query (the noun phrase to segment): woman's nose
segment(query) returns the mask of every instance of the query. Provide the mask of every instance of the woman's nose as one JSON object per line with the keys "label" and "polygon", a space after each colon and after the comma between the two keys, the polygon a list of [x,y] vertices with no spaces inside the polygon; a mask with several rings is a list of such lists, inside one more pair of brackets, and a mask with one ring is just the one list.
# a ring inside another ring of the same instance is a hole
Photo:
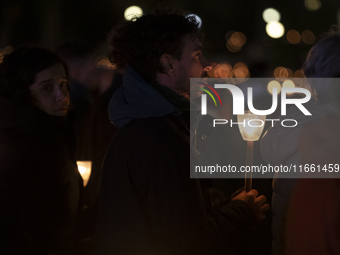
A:
{"label": "woman's nose", "polygon": [[65,101],[63,100],[67,99],[67,95],[65,91],[64,91],[58,86],[55,90],[55,98],[57,102],[61,101]]}

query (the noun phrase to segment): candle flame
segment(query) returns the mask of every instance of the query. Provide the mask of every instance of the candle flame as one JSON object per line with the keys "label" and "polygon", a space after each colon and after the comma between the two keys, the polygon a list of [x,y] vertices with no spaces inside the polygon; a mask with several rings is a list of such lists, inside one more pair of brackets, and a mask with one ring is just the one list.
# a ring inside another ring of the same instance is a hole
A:
{"label": "candle flame", "polygon": [[90,177],[91,173],[92,163],[91,161],[77,161],[78,170],[82,177],[84,186],[86,186]]}

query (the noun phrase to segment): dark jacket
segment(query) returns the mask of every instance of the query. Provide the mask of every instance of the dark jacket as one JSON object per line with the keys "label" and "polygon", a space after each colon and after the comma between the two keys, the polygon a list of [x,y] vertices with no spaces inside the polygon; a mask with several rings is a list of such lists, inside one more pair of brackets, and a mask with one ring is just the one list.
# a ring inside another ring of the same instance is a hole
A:
{"label": "dark jacket", "polygon": [[70,123],[63,117],[57,117],[51,116],[32,106],[19,105],[1,97],[0,102],[0,239],[0,254],[61,254],[75,254],[73,247],[73,237],[76,227],[81,200],[82,181],[75,162],[75,144],[70,131]]}
{"label": "dark jacket", "polygon": [[165,87],[157,90],[146,82],[133,70],[129,67],[124,74],[123,86],[114,95],[111,101],[109,110],[111,121],[116,125],[121,127],[113,140],[104,161],[97,230],[98,254],[125,254],[225,254],[233,248],[232,243],[245,231],[251,229],[253,216],[248,205],[241,201],[230,202],[225,214],[213,212],[210,205],[206,187],[202,186],[199,180],[190,178],[190,145],[189,112],[180,107],[188,103],[183,98]]}

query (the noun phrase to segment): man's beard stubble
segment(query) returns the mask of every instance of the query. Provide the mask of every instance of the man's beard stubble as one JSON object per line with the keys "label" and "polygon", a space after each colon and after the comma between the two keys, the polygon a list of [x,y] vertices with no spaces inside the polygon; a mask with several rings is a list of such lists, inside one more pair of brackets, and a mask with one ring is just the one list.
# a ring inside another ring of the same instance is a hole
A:
{"label": "man's beard stubble", "polygon": [[183,67],[180,67],[180,71],[179,78],[176,84],[175,85],[175,89],[176,93],[180,95],[185,97],[190,100],[190,79],[185,70]]}
{"label": "man's beard stubble", "polygon": [[190,82],[190,78],[200,78],[204,76],[198,77],[189,77],[189,76],[183,67],[181,67],[180,70],[180,75],[178,80],[175,86],[176,93],[187,98],[188,100],[192,99],[193,100],[198,98],[202,96],[203,91],[198,88],[203,88],[203,85],[196,83],[195,83],[191,86]]}

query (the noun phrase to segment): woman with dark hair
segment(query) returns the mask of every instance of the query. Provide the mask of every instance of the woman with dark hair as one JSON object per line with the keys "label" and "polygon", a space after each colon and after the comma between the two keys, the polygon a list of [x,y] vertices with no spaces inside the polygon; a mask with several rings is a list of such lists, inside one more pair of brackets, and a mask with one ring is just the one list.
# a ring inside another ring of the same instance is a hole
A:
{"label": "woman with dark hair", "polygon": [[68,112],[70,108],[70,102],[67,67],[57,55],[45,49],[37,48],[22,47],[5,56],[3,62],[0,66],[0,254],[77,254],[74,237],[77,224],[78,215],[81,207],[82,187],[82,180],[77,168],[75,158],[75,142],[72,130],[72,122]]}

